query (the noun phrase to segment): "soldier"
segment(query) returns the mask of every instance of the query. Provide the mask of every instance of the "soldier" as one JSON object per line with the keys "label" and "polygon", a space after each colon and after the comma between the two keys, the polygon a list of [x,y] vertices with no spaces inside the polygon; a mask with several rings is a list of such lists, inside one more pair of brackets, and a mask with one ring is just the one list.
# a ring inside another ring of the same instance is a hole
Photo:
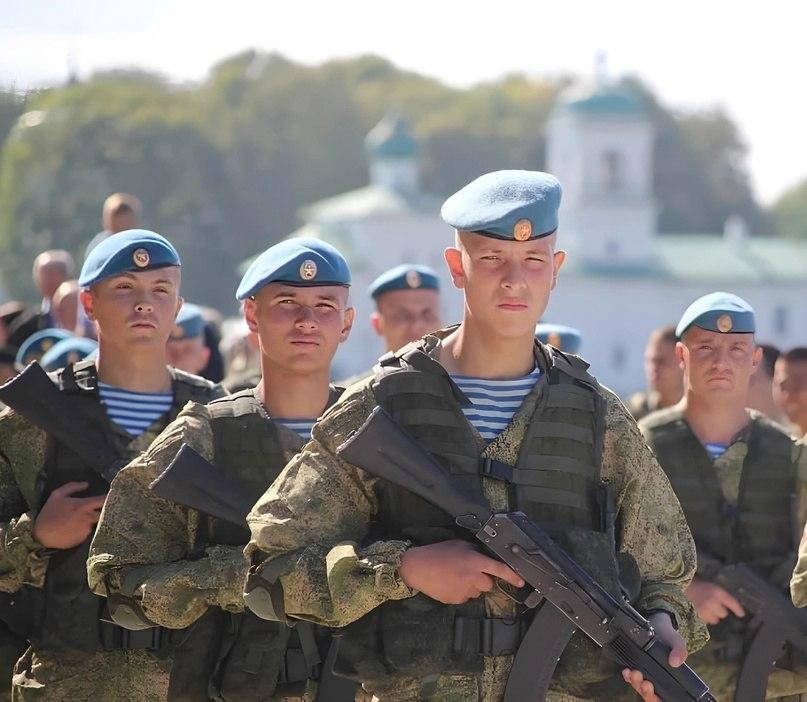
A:
{"label": "soldier", "polygon": [[[718,292],[699,298],[686,309],[676,329],[676,355],[684,370],[685,395],[675,406],[647,415],[639,425],[676,491],[691,528],[698,551],[697,575],[686,592],[701,618],[710,626],[711,643],[690,658],[690,664],[710,685],[718,699],[732,699],[750,627],[740,602],[727,590],[713,582],[721,566],[743,561],[779,589],[788,587],[794,554],[794,498],[798,491],[797,474],[801,451],[781,428],[757,411],[745,409],[750,378],[761,362],[762,350],[754,343],[755,315],[749,304],[733,294]],[[790,671],[787,659],[778,661],[768,680],[767,699],[807,692],[807,678]]]}
{"label": "soldier", "polygon": [[656,329],[651,334],[646,345],[644,357],[645,374],[647,381],[647,391],[635,394],[627,401],[628,409],[637,421],[653,411],[674,405],[680,400],[683,393],[682,371],[678,363],[675,353],[676,340],[674,327],[670,325]]}
{"label": "soldier", "polygon": [[788,421],[775,402],[773,394],[773,379],[775,364],[780,355],[779,349],[770,344],[759,344],[762,354],[761,361],[756,371],[751,377],[747,405],[748,409],[755,409],[774,421],[785,426]]}
{"label": "soldier", "polygon": [[[348,304],[349,271],[346,261],[334,248],[316,239],[290,239],[268,249],[251,264],[238,289],[248,327],[260,340],[262,379],[257,386],[210,403],[189,405],[143,455],[135,460],[114,479],[90,553],[87,572],[94,591],[116,599],[112,617],[130,626],[192,627],[193,652],[174,659],[169,698],[187,700],[226,700],[313,699],[315,685],[306,683],[316,678],[324,656],[327,630],[304,625],[291,630],[281,623],[263,621],[244,609],[242,593],[248,565],[242,553],[249,537],[244,520],[248,509],[310,437],[311,425],[341,392],[329,385],[330,363],[340,343],[348,337],[355,311]],[[250,493],[238,527],[191,507],[156,496],[148,487],[170,464],[183,444],[188,444],[213,463],[222,477]],[[332,692],[317,699],[337,700]]]}
{"label": "soldier", "polygon": [[807,436],[807,347],[796,347],[780,355],[775,364],[773,384],[773,393],[775,402],[784,414],[795,435],[801,437]]}
{"label": "soldier", "polygon": [[25,633],[31,644],[14,669],[14,699],[81,700],[164,700],[168,677],[166,661],[159,659],[167,642],[160,631],[130,632],[110,623],[104,600],[90,592],[86,579],[86,560],[91,537],[112,476],[117,468],[145,449],[188,401],[206,402],[224,394],[218,386],[166,366],[165,345],[179,307],[180,259],[174,247],[159,234],[135,229],[100,243],[84,263],[80,278],[82,306],[99,327],[98,360],[67,365],[34,394],[28,388],[29,373],[19,376],[2,387],[2,396],[10,407],[0,417],[0,521],[4,536],[1,547],[0,617]]}
{"label": "soldier", "polygon": [[[246,553],[255,560],[248,583],[248,605],[265,618],[293,623],[302,620],[347,628],[341,636],[337,671],[361,681],[365,690],[380,700],[500,700],[509,674],[531,680],[535,669],[509,669],[529,616],[499,589],[524,584],[512,570],[457,537],[452,519],[424,501],[337,458],[334,449],[380,405],[468,488],[481,491],[496,509],[520,509],[544,524],[615,593],[620,590],[616,561],[636,606],[650,616],[658,633],[672,646],[671,664],[678,665],[686,656],[685,638],[695,646],[705,634],[683,592],[695,569],[695,552],[684,517],[666,479],[620,401],[587,373],[585,362],[536,342],[534,333],[566,254],[555,247],[561,186],[551,174],[523,171],[500,171],[479,177],[444,203],[442,218],[456,230],[456,243],[445,255],[454,284],[466,294],[463,323],[440,330],[383,357],[371,378],[350,388],[314,427],[311,442],[289,464],[248,515],[253,538]],[[555,676],[554,692],[591,696],[591,686],[616,680],[619,692],[630,691],[581,634],[576,634]],[[631,682],[652,700],[652,686],[633,670]]]}
{"label": "soldier", "polygon": [[186,372],[198,375],[207,364],[210,357],[210,350],[205,344],[204,334],[206,322],[199,306],[185,302],[180,310],[168,341],[167,351],[169,363],[173,366]]}
{"label": "soldier", "polygon": [[[427,266],[406,263],[384,272],[369,285],[367,292],[377,308],[369,315],[373,329],[383,340],[385,351],[394,351],[436,329],[441,327],[439,280],[437,273]],[[369,376],[372,372],[367,370],[339,382],[341,386],[347,387]]]}

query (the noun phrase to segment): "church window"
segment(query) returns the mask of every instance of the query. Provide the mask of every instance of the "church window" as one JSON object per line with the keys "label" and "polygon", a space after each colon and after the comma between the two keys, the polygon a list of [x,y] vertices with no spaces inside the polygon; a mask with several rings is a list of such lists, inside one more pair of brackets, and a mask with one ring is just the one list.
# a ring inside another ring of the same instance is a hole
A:
{"label": "church window", "polygon": [[780,305],[775,308],[774,313],[774,323],[777,335],[786,335],[788,332],[788,311],[787,307]]}
{"label": "church window", "polygon": [[623,186],[623,161],[622,156],[618,151],[612,150],[605,152],[603,161],[604,173],[604,189],[609,192],[615,192],[621,190]]}

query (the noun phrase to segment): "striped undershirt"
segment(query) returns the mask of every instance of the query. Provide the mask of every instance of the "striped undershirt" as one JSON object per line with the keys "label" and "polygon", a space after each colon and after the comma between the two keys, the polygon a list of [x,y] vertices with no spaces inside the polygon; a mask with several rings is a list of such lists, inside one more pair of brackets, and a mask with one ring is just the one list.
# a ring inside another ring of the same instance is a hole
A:
{"label": "striped undershirt", "polygon": [[539,378],[540,370],[536,367],[530,374],[514,379],[494,380],[458,375],[451,375],[452,379],[473,404],[473,406],[463,408],[464,415],[487,442],[497,437],[507,426]]}
{"label": "striped undershirt", "polygon": [[173,400],[173,393],[146,393],[130,391],[99,382],[98,389],[100,400],[106,407],[109,418],[128,432],[131,436],[138,436],[171,408]]}
{"label": "striped undershirt", "polygon": [[715,442],[708,442],[703,445],[705,449],[713,461],[721,457],[726,451],[728,447],[728,444],[719,443]]}
{"label": "striped undershirt", "polygon": [[277,418],[273,418],[273,421],[288,428],[298,434],[302,439],[306,441],[310,440],[312,427],[316,423],[317,419],[299,419]]}

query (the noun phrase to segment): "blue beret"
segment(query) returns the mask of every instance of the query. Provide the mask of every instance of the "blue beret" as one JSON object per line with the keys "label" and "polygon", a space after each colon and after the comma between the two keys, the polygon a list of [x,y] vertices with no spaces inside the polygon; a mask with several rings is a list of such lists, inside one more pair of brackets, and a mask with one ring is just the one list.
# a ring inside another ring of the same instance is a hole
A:
{"label": "blue beret", "polygon": [[206,323],[202,313],[202,309],[198,306],[190,303],[185,302],[182,306],[176,318],[174,327],[171,332],[170,339],[175,340],[198,337],[203,334]]}
{"label": "blue beret", "polygon": [[171,243],[159,234],[146,230],[134,229],[111,235],[97,244],[89,253],[82,267],[78,282],[81,288],[86,288],[112,276],[125,272],[136,272],[170,266],[181,266],[178,253]]}
{"label": "blue beret", "polygon": [[577,353],[580,347],[582,339],[581,332],[574,328],[558,324],[545,323],[541,322],[536,326],[535,333],[535,337],[544,344],[549,344],[560,350],[570,353]]}
{"label": "blue beret", "polygon": [[561,199],[561,185],[555,177],[543,172],[519,170],[503,170],[482,175],[447,199],[441,208],[441,216],[446,223],[459,230],[469,231],[496,239],[524,241],[548,236],[558,228],[558,211]]}
{"label": "blue beret", "polygon": [[337,285],[348,287],[351,282],[350,270],[346,261],[338,250],[321,240],[301,237],[284,240],[263,252],[250,264],[237,289],[236,298],[242,300],[252,297],[259,289],[272,282],[282,282],[294,286],[307,287]]}
{"label": "blue beret", "polygon": [[68,330],[57,328],[49,328],[37,332],[28,337],[20,346],[17,352],[15,363],[20,368],[24,367],[31,361],[42,356],[58,342],[73,336]]}
{"label": "blue beret", "polygon": [[40,361],[40,365],[47,371],[53,371],[64,367],[69,364],[81,361],[97,348],[97,342],[89,338],[83,337],[69,337],[58,342],[43,355]]}
{"label": "blue beret", "polygon": [[686,309],[679,322],[676,329],[676,336],[680,339],[686,330],[693,325],[709,331],[725,333],[755,333],[755,314],[753,308],[743,299],[733,294],[725,292],[714,292],[697,299]]}
{"label": "blue beret", "polygon": [[426,289],[439,290],[439,279],[435,271],[427,266],[415,264],[403,264],[381,274],[368,286],[368,294],[372,299],[377,300],[379,296],[387,292],[397,290]]}

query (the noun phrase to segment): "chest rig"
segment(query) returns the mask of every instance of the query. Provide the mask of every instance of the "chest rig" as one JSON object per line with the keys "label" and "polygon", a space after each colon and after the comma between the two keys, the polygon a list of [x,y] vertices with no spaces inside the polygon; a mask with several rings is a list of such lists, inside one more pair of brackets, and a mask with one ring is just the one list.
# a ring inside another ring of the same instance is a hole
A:
{"label": "chest rig", "polygon": [[[421,444],[463,488],[483,493],[483,477],[505,483],[510,509],[523,511],[556,538],[611,591],[619,591],[614,552],[612,499],[600,476],[605,426],[605,402],[583,360],[541,345],[535,347],[535,360],[542,373],[534,392],[538,398],[522,439],[515,466],[480,456],[479,440],[461,409],[471,403],[431,354],[437,342],[433,336],[381,358],[372,387],[377,401],[401,427]],[[475,674],[482,672],[483,657],[514,654],[532,615],[524,611],[514,619],[489,618],[482,597],[457,606],[440,604],[422,595],[404,600],[386,603],[349,628],[341,647],[340,671],[366,681],[391,675],[425,677],[430,675]],[[380,479],[376,485],[379,505],[371,533],[373,539],[407,539],[418,546],[461,537],[451,518],[419,497]]]}
{"label": "chest rig", "polygon": [[[86,565],[92,534],[82,544],[71,549],[60,550],[51,555],[45,582],[43,619],[40,631],[33,633],[32,640],[45,648],[90,652],[131,648],[157,650],[167,646],[167,632],[159,628],[134,632],[110,623],[105,600],[90,591],[87,582]],[[110,420],[98,396],[96,367],[91,360],[68,366],[55,376],[59,391],[70,397],[72,409],[100,428],[121,459],[115,463],[118,469],[147,447],[149,438],[154,438],[177,414],[187,401],[208,402],[211,396],[211,385],[203,379],[172,369],[173,402],[171,408],[139,437],[134,439],[124,430]],[[62,442],[49,441],[46,460],[41,480],[40,508],[55,489],[71,481],[86,481],[89,486],[81,496],[105,494],[109,488],[108,478],[112,471],[107,467],[87,464],[78,451]],[[76,435],[74,447],[84,439]]]}

